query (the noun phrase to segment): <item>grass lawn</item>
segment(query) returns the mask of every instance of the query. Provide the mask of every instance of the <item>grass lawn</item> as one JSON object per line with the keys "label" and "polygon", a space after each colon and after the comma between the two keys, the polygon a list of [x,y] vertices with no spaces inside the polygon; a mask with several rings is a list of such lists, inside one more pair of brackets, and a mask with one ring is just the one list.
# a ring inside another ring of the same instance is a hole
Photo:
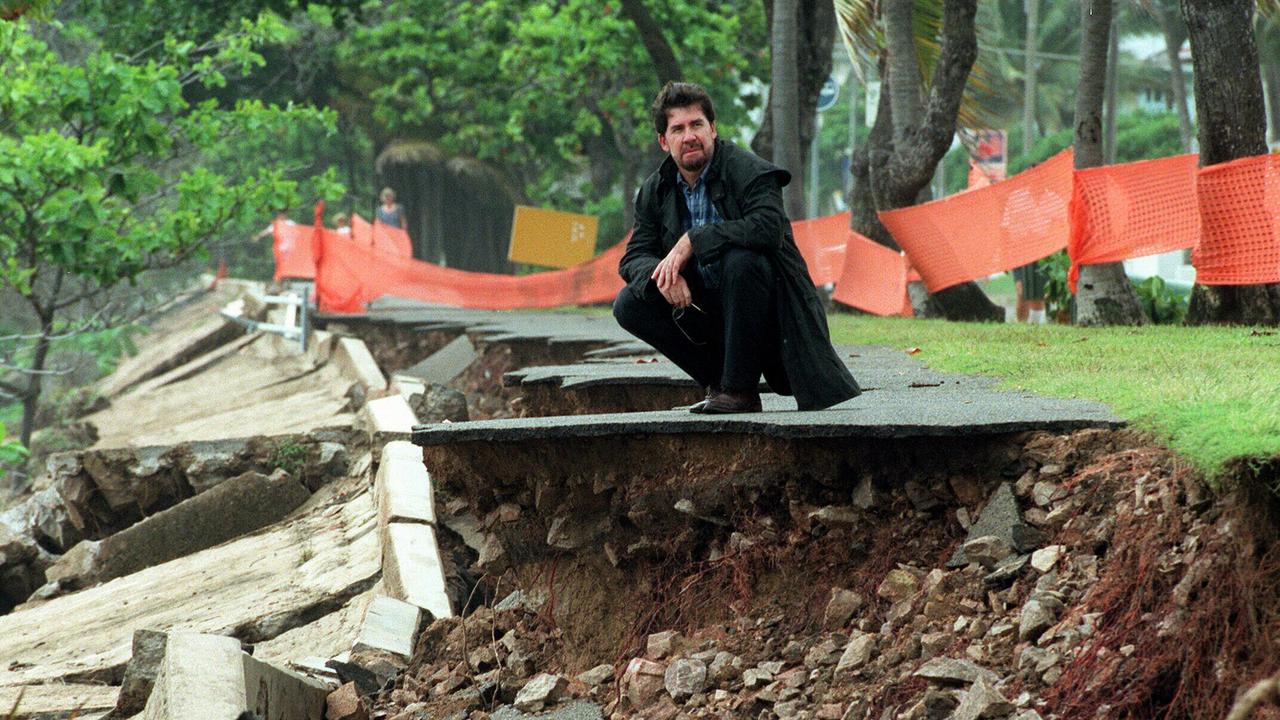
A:
{"label": "grass lawn", "polygon": [[1003,378],[1003,386],[1057,397],[1094,399],[1105,403],[1138,428],[1148,430],[1213,478],[1226,460],[1238,456],[1272,456],[1280,453],[1280,333],[1273,329],[1160,326],[1136,328],[1085,328],[1051,325],[954,323],[942,321],[854,316],[834,313],[828,316],[834,343],[883,345],[899,349],[920,348],[915,358],[940,371],[979,374]]}

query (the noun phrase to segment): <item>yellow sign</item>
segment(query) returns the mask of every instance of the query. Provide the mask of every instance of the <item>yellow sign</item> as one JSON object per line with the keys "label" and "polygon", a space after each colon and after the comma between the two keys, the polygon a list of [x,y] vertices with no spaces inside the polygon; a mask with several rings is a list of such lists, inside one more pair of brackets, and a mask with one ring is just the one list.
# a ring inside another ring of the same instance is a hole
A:
{"label": "yellow sign", "polygon": [[542,266],[564,268],[575,266],[591,259],[594,255],[598,230],[598,217],[522,206],[516,206],[508,257],[510,261]]}

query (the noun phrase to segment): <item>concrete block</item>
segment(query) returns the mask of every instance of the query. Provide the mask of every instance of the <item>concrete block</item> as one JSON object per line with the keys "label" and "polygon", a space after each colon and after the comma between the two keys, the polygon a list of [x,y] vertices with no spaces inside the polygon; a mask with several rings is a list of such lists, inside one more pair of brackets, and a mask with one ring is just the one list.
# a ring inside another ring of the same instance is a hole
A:
{"label": "concrete block", "polygon": [[400,374],[392,376],[392,387],[403,397],[408,401],[414,394],[421,394],[426,392],[427,386],[424,382],[417,378]]}
{"label": "concrete block", "polygon": [[467,334],[463,334],[430,356],[411,367],[401,371],[402,374],[418,378],[426,384],[434,383],[446,385],[456,378],[470,366],[479,355]]}
{"label": "concrete block", "polygon": [[445,583],[445,578],[433,527],[429,525],[414,523],[390,523],[382,534],[382,557],[383,579],[389,596],[412,604],[430,613],[433,618],[449,617],[453,615]]}
{"label": "concrete block", "polygon": [[230,637],[175,632],[170,636],[167,651],[142,717],[146,720],[226,720],[248,710],[264,720],[304,719],[323,720],[328,689],[321,683],[256,659],[241,651],[239,641]]}
{"label": "concrete block", "polygon": [[312,330],[308,339],[307,348],[308,356],[317,364],[329,360],[333,354],[337,339],[332,333],[322,330]]}
{"label": "concrete block", "polygon": [[391,441],[384,446],[381,460],[375,480],[375,489],[380,528],[392,522],[414,522],[435,524],[433,492],[429,475],[423,462],[421,449],[406,441]]}
{"label": "concrete block", "polygon": [[387,386],[386,380],[381,370],[363,341],[356,338],[344,337],[338,339],[334,347],[332,358],[342,374],[350,380],[361,384],[367,394],[385,390]]}
{"label": "concrete block", "polygon": [[374,599],[367,609],[360,633],[353,646],[353,653],[368,650],[380,650],[392,653],[407,661],[412,657],[413,646],[421,620],[421,609],[415,605],[389,597],[381,596]]}
{"label": "concrete block", "polygon": [[255,472],[245,473],[143,520],[98,542],[84,541],[63,556],[45,573],[50,581],[62,581],[71,587],[82,587],[131,574],[143,569],[203,550],[277,522],[303,503],[310,495],[307,489],[282,470],[269,477]]}
{"label": "concrete block", "polygon": [[417,420],[405,399],[399,395],[392,395],[367,402],[361,412],[361,420],[372,441],[375,448],[380,444],[398,439],[407,440]]}

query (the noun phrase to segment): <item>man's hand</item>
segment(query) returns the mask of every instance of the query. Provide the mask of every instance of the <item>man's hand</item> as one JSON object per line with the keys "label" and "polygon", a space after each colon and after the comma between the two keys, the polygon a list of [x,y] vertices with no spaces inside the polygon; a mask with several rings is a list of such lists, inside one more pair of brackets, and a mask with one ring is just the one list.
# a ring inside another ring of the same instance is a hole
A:
{"label": "man's hand", "polygon": [[659,290],[663,296],[673,307],[680,308],[686,307],[692,304],[692,298],[691,291],[685,279],[681,276],[677,275],[676,280],[672,285],[665,289],[659,286]]}
{"label": "man's hand", "polygon": [[681,307],[685,306],[676,304],[669,293],[677,282],[684,287],[684,296],[688,297],[688,288],[680,273],[684,266],[692,256],[692,246],[688,233],[684,233],[665,258],[661,260],[651,275],[661,293],[674,305]]}

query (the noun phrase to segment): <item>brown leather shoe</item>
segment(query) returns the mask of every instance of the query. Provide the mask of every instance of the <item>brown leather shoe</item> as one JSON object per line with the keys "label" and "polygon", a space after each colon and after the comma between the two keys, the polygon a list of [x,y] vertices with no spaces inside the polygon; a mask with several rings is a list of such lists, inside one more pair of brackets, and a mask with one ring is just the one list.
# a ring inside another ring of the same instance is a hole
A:
{"label": "brown leather shoe", "polygon": [[703,414],[729,414],[762,412],[762,406],[759,393],[755,391],[747,392],[737,392],[723,391],[715,394],[705,402],[705,406],[699,411]]}

